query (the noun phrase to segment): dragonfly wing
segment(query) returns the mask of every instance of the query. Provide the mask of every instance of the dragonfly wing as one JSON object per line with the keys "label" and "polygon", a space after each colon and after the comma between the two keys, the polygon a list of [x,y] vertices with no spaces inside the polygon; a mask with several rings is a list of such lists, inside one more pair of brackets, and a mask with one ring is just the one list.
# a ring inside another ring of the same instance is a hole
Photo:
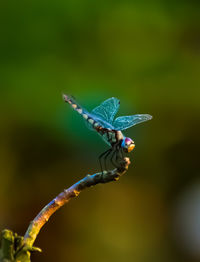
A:
{"label": "dragonfly wing", "polygon": [[111,124],[112,124],[115,116],[119,108],[120,104],[120,103],[119,99],[113,97],[109,99],[108,99],[103,102],[97,107],[93,109],[91,113],[95,115],[105,121]]}
{"label": "dragonfly wing", "polygon": [[125,116],[119,117],[115,119],[114,123],[113,121],[113,125],[115,129],[116,130],[123,130],[128,129],[128,128],[140,123],[143,122],[147,121],[152,119],[152,116],[148,114],[135,114],[137,115]]}

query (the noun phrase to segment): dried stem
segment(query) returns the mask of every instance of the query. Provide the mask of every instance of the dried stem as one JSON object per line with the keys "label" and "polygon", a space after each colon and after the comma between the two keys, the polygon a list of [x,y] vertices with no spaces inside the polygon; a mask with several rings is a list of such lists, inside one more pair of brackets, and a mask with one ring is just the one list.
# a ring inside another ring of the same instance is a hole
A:
{"label": "dried stem", "polygon": [[100,183],[105,183],[118,180],[127,170],[130,163],[129,158],[125,158],[120,162],[120,167],[110,171],[105,171],[102,173],[97,173],[92,175],[88,175],[84,178],[73,185],[70,188],[66,189],[55,198],[41,210],[41,211],[30,224],[25,234],[24,239],[24,245],[27,246],[32,247],[35,240],[40,230],[49,219],[54,212],[55,212],[71,199],[79,195],[80,192],[84,189],[88,187],[93,186]]}

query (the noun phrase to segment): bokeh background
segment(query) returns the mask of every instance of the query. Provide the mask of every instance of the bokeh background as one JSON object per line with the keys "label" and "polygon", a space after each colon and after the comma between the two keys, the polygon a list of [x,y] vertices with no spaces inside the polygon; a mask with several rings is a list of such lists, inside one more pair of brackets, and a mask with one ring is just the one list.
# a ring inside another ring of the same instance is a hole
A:
{"label": "bokeh background", "polygon": [[48,1],[13,1],[1,0],[0,8],[0,142],[0,229],[8,228],[23,235],[29,223],[41,209],[45,205],[60,192],[87,174],[99,171],[98,157],[107,147],[98,135],[88,130],[83,121],[62,99],[62,93],[74,95],[82,106],[90,110],[104,100],[113,96],[118,97],[121,101],[119,115],[142,113],[153,114],[153,120],[127,130],[125,134],[135,140],[136,148],[131,155],[132,164],[127,174],[116,183],[96,186],[86,191],[55,214],[40,232],[35,244],[43,249],[43,254],[33,254],[33,261],[52,261],[139,262],[192,262],[200,261],[200,88],[200,25],[199,20],[200,2],[194,0],[112,1],[70,0]]}

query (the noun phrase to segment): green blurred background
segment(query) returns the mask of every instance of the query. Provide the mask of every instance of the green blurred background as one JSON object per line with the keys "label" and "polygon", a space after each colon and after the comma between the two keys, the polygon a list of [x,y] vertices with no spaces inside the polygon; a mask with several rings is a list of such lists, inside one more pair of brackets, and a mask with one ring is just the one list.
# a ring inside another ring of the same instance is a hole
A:
{"label": "green blurred background", "polygon": [[132,164],[127,174],[118,182],[98,186],[86,191],[55,214],[40,232],[35,244],[43,249],[43,254],[33,254],[33,261],[52,261],[139,262],[187,262],[200,261],[200,88],[200,2],[195,0],[113,1],[70,0],[48,1],[18,1],[0,0],[0,110],[1,114],[0,133],[0,229],[9,228],[23,235],[29,223],[39,211],[46,204],[60,192],[87,174],[91,174],[99,170],[97,158],[107,147],[98,135],[88,130],[79,115],[71,110],[62,100],[62,93],[74,95],[82,106],[90,110],[104,100],[113,96],[117,97],[121,100],[120,115],[140,113],[148,113],[153,115],[153,120],[129,129],[125,134],[133,138],[137,147],[131,155]]}

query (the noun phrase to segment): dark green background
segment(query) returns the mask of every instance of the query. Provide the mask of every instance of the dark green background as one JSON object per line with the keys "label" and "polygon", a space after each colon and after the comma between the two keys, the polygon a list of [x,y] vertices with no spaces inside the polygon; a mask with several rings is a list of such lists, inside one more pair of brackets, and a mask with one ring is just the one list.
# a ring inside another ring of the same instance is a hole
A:
{"label": "dark green background", "polygon": [[0,228],[9,228],[23,235],[29,223],[44,205],[65,188],[89,173],[93,173],[99,170],[97,158],[107,147],[97,134],[88,130],[80,117],[62,101],[62,93],[75,95],[80,104],[89,110],[113,95],[121,100],[120,115],[140,113],[148,113],[153,115],[153,120],[130,129],[124,133],[134,139],[136,147],[131,156],[132,164],[127,174],[118,182],[95,187],[83,193],[54,215],[38,236],[36,244],[43,249],[44,253],[34,255],[33,261],[133,262],[191,262],[200,260],[200,170],[199,166],[200,146],[200,44],[199,1],[190,0],[120,1],[63,0],[55,1],[16,1],[2,0],[0,4],[0,126]]}

